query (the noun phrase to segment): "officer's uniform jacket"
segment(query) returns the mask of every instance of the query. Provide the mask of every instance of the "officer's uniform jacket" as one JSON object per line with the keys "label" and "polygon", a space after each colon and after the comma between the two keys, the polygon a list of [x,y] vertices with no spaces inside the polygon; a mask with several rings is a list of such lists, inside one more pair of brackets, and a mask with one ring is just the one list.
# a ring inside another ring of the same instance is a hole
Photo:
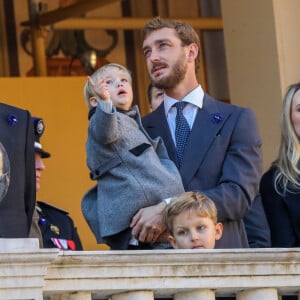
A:
{"label": "officer's uniform jacket", "polygon": [[42,234],[43,240],[43,248],[58,248],[64,250],[83,250],[82,244],[73,221],[70,217],[67,211],[63,210],[45,202],[37,201],[37,205],[36,210],[39,216],[38,223]]}

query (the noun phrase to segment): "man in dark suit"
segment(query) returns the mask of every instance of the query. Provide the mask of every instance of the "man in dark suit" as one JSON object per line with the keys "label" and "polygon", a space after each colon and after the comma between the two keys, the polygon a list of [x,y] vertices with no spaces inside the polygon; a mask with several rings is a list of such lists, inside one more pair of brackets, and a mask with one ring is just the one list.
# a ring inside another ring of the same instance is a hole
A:
{"label": "man in dark suit", "polygon": [[[2,145],[1,150],[1,184],[4,180],[8,184],[7,194],[3,193],[0,203],[0,238],[24,238],[28,237],[35,205],[35,197],[36,193],[35,188],[34,150],[33,146],[34,142],[33,128],[30,113],[26,110],[0,103],[0,142]],[[7,160],[4,159],[6,156]]]}
{"label": "man in dark suit", "polygon": [[[152,138],[161,136],[165,143],[170,157],[178,167],[186,190],[198,190],[210,197],[215,203],[217,207],[219,220],[224,226],[223,238],[216,243],[216,248],[237,248],[248,247],[248,243],[243,218],[250,208],[255,197],[258,193],[258,185],[262,170],[261,142],[254,113],[249,109],[223,103],[216,100],[204,93],[197,80],[196,71],[199,64],[199,49],[200,43],[198,35],[189,24],[173,21],[167,21],[156,18],[147,23],[143,30],[143,49],[150,77],[153,84],[159,88],[164,89],[164,101],[154,112],[143,118],[143,125]],[[141,209],[134,217],[131,224],[133,233],[141,241],[150,242],[158,238],[165,229],[161,219],[161,211],[166,205],[164,201],[157,205]],[[177,102],[186,102],[183,108],[183,115],[190,131],[186,142],[176,140],[178,136],[177,113],[179,108],[175,107]],[[178,152],[178,147],[184,145],[183,158]]]}
{"label": "man in dark suit", "polygon": [[[251,208],[243,218],[247,235],[249,247],[252,248],[260,248],[271,247],[271,239],[270,230],[269,226],[262,203],[260,195],[257,195],[254,200]],[[164,91],[155,87],[151,84],[150,84],[147,91],[150,107],[150,111],[154,111],[163,101],[163,95]]]}
{"label": "man in dark suit", "polygon": [[[37,201],[36,209],[34,215],[32,226],[30,233],[30,237],[39,239],[40,247],[47,248],[58,248],[64,250],[83,250],[82,244],[73,221],[68,212],[49,203],[41,201]],[[35,140],[34,144],[35,154],[36,186],[37,192],[40,188],[40,181],[42,173],[45,169],[45,167],[43,159],[51,157],[50,153],[44,150],[40,141],[40,139],[44,132],[45,128],[44,122],[42,118],[33,117],[32,119],[34,127]]]}

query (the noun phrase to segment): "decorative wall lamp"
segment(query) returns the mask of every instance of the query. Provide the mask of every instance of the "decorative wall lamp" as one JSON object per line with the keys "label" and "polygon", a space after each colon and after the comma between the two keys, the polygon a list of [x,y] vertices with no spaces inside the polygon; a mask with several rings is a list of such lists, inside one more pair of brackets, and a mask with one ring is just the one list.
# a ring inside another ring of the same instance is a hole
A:
{"label": "decorative wall lamp", "polygon": [[[22,22],[22,26],[30,26],[30,28],[25,28],[21,33],[21,44],[23,49],[28,55],[37,56],[36,52],[35,45],[41,45],[41,43],[36,42],[37,38],[36,31],[39,32],[38,37],[42,36],[44,41],[44,47],[43,51],[46,58],[46,67],[48,76],[61,76],[84,75],[93,73],[96,68],[108,62],[105,57],[116,47],[118,40],[118,32],[115,30],[103,30],[109,36],[111,41],[109,45],[102,49],[92,46],[87,42],[84,30],[78,29],[71,29],[51,30],[51,26],[40,26],[38,23],[38,16],[43,16],[47,11],[47,4],[43,3],[39,1],[29,0],[29,8],[30,22]],[[82,5],[82,2],[73,1],[75,4],[56,10],[57,14],[62,10]],[[35,68],[28,71],[26,75],[38,75]],[[41,51],[42,47],[37,50]]]}

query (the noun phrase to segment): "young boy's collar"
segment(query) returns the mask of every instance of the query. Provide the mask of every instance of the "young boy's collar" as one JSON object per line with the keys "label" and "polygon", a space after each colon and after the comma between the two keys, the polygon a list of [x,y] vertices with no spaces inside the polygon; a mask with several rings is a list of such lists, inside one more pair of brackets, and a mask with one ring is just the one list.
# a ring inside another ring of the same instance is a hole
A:
{"label": "young boy's collar", "polygon": [[93,116],[96,111],[96,107],[93,107],[89,110],[88,115],[88,120],[90,120],[92,116]]}
{"label": "young boy's collar", "polygon": [[117,112],[125,114],[130,117],[135,117],[137,112],[136,111],[136,110],[132,108],[128,110],[124,110],[117,108],[116,107]]}

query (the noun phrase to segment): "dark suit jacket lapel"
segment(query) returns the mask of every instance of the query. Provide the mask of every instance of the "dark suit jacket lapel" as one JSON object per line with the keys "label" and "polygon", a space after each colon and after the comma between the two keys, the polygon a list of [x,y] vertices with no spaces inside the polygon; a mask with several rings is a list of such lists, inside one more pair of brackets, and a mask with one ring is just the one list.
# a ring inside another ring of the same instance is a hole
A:
{"label": "dark suit jacket lapel", "polygon": [[[227,119],[229,115],[225,112],[221,111],[217,101],[205,94],[203,105],[202,109],[199,109],[190,134],[189,140],[184,153],[184,156],[181,167],[179,170],[185,187],[188,184],[201,165],[206,154],[213,142],[218,133],[223,126]],[[219,122],[213,122],[214,115],[218,113],[223,116],[223,120]]]}

